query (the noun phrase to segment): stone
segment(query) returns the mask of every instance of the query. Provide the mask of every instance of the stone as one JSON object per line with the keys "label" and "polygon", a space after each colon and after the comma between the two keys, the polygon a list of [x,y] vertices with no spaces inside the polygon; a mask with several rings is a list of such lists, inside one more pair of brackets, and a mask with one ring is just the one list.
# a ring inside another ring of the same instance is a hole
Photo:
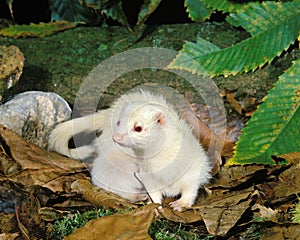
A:
{"label": "stone", "polygon": [[12,99],[0,106],[0,123],[21,136],[26,140],[39,146],[47,149],[48,141],[48,137],[51,131],[57,123],[71,119],[71,110],[67,102],[61,97],[55,93],[50,92],[32,91],[28,91],[17,95]]}

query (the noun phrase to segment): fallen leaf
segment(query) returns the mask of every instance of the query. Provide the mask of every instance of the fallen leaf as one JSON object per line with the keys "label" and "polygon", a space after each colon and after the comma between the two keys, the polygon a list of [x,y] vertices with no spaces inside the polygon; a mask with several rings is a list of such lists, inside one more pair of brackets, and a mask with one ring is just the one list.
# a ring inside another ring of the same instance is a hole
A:
{"label": "fallen leaf", "polygon": [[0,240],[12,240],[16,239],[19,235],[18,233],[9,233],[11,234],[7,233],[4,233],[0,234]]}
{"label": "fallen leaf", "polygon": [[[38,186],[46,187],[54,192],[64,191],[67,192],[71,191],[70,184],[76,179],[87,178],[88,172],[85,166],[82,162],[64,157],[56,153],[51,153],[33,144],[27,142],[18,135],[14,133],[0,124],[0,142],[2,145],[5,152],[1,152],[4,157],[0,158],[1,169],[10,169],[5,171],[7,173],[6,177],[11,181],[25,185],[40,185]],[[11,166],[14,166],[14,170],[12,173]],[[12,161],[7,160],[8,156]]]}
{"label": "fallen leaf", "polygon": [[300,233],[300,229],[299,224],[285,224],[281,225],[278,225],[265,229],[262,234],[260,238],[260,239],[269,240],[280,240],[284,239],[295,240],[299,240]]}
{"label": "fallen leaf", "polygon": [[174,211],[169,205],[170,201],[171,202],[175,200],[172,198],[165,198],[162,205],[163,206],[163,210],[164,211],[160,212],[161,216],[169,220],[176,222],[187,223],[191,223],[196,222],[202,220],[202,218],[198,210],[192,207],[182,212]]}
{"label": "fallen leaf", "polygon": [[235,97],[235,93],[234,91],[230,91],[226,89],[224,90],[223,91],[223,96],[225,96],[227,100],[230,104],[238,113],[242,114],[242,110],[243,110],[241,106],[238,101],[237,101]]}
{"label": "fallen leaf", "polygon": [[[196,104],[191,104],[189,109],[183,106],[180,110],[180,114],[187,123],[192,126],[193,132],[196,137],[200,142],[204,148],[208,153],[214,164],[218,164],[221,165],[221,156],[230,156],[233,154],[233,150],[234,142],[226,138],[224,130],[227,129],[222,129],[219,134],[211,130],[207,125],[209,121],[208,119],[205,125],[202,119],[202,115],[200,118],[199,114],[201,113],[199,109],[203,108]],[[226,124],[226,119],[220,119],[219,125]],[[211,118],[208,116],[204,115],[204,118]],[[214,129],[217,131],[219,130]]]}
{"label": "fallen leaf", "polygon": [[286,160],[290,163],[294,163],[299,164],[300,158],[300,152],[293,152],[285,154],[278,156],[270,156],[272,157],[274,161],[278,162],[279,161],[284,162],[282,161]]}
{"label": "fallen leaf", "polygon": [[[269,207],[264,206],[259,204],[255,204],[252,208],[252,209],[255,213],[255,218],[257,219],[261,219],[262,223],[263,222],[267,220],[267,221],[278,222],[280,216],[278,211],[276,208],[275,210]],[[258,211],[258,212],[256,211],[257,209]]]}
{"label": "fallen leaf", "polygon": [[251,179],[255,179],[257,176],[264,177],[262,176],[267,176],[268,172],[268,166],[264,165],[244,165],[242,166],[222,166],[220,173],[212,179],[210,184],[208,185],[209,189],[214,189],[219,188],[228,189],[237,187],[239,185],[249,182],[251,182]]}
{"label": "fallen leaf", "polygon": [[157,206],[157,204],[149,204],[140,208],[130,212],[126,212],[122,214],[117,214],[110,216],[103,217],[89,221],[85,226],[76,230],[71,234],[63,239],[68,240],[80,240],[84,239],[95,240],[103,239],[108,240],[113,240],[117,239],[122,240],[126,240],[130,239],[135,240],[150,240],[151,238],[148,234],[148,230],[153,221],[154,215],[154,210]]}
{"label": "fallen leaf", "polygon": [[236,96],[236,91],[232,91],[225,89],[223,91],[222,89],[221,95],[226,98],[229,103],[239,114],[243,114],[246,116],[251,116],[256,109],[259,102],[257,102],[257,99],[253,97],[248,95],[241,97],[240,96],[238,100]]}
{"label": "fallen leaf", "polygon": [[38,24],[31,23],[30,25],[12,25],[7,28],[1,29],[0,31],[0,35],[8,37],[18,38],[25,37],[45,37],[53,34],[59,32],[69,29],[75,28],[78,24],[78,22],[56,21],[57,22],[44,23],[42,22]]}
{"label": "fallen leaf", "polygon": [[[294,153],[296,154],[290,154],[289,156],[294,158],[291,165],[288,169],[283,172],[278,176],[278,180],[275,184],[273,188],[275,197],[275,199],[270,201],[271,204],[277,204],[281,202],[285,202],[293,196],[300,195],[300,161],[299,154]],[[282,155],[285,156],[286,158],[286,155]]]}
{"label": "fallen leaf", "polygon": [[97,206],[104,206],[118,210],[122,210],[128,208],[136,208],[139,206],[138,205],[130,203],[129,201],[122,198],[115,194],[110,192],[106,192],[106,191],[92,184],[89,180],[79,179],[72,183],[71,188],[72,186],[72,190],[77,192],[82,195],[83,198]]}
{"label": "fallen leaf", "polygon": [[254,201],[253,197],[257,194],[251,189],[245,192],[233,192],[224,194],[222,198],[220,194],[218,197],[214,196],[204,200],[208,203],[204,203],[199,206],[194,206],[194,208],[198,209],[202,217],[207,229],[209,233],[215,236],[226,236],[230,229],[232,229],[240,219],[245,212],[251,207]]}

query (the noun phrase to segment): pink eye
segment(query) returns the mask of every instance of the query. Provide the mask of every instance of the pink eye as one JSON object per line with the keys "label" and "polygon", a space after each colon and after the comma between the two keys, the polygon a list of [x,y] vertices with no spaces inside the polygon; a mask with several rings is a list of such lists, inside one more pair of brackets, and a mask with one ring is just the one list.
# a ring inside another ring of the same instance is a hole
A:
{"label": "pink eye", "polygon": [[140,126],[135,126],[134,129],[135,132],[141,132],[142,131],[142,127]]}

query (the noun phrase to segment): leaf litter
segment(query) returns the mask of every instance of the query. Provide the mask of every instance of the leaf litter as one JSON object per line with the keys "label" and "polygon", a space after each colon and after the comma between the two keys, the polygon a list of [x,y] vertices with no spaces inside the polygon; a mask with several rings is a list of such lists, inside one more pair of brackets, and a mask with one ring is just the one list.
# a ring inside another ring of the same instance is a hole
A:
{"label": "leaf litter", "polygon": [[[20,136],[1,126],[0,131],[1,150],[0,157],[0,186],[1,192],[9,193],[6,200],[13,199],[14,205],[6,220],[1,220],[0,228],[3,239],[15,239],[18,235],[26,239],[49,239],[51,227],[55,219],[70,214],[70,209],[81,210],[99,207],[107,207],[121,212],[89,221],[85,226],[76,230],[64,239],[82,239],[82,235],[92,240],[103,236],[107,239],[151,239],[148,233],[149,228],[154,220],[159,218],[153,214],[158,205],[144,203],[134,204],[96,187],[91,184],[89,174],[85,166],[82,162],[67,158],[53,152],[49,152],[23,140]],[[272,233],[273,238],[280,236],[291,236],[297,225],[292,223],[289,212],[300,193],[300,177],[299,173],[300,153],[292,153],[273,157],[278,162],[286,160],[287,164],[278,164],[274,166],[264,165],[220,166],[220,170],[216,172],[211,183],[199,192],[199,196],[193,207],[183,212],[176,212],[168,207],[168,202],[173,200],[165,198],[160,218],[165,218],[171,221],[184,224],[201,223],[205,224],[208,233],[215,236],[231,236],[236,229],[255,223],[271,223],[266,226],[263,236]]]}

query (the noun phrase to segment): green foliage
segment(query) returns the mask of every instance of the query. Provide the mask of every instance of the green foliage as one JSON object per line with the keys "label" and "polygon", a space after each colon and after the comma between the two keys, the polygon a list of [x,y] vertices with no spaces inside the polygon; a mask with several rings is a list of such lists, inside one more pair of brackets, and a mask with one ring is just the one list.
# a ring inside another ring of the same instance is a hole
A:
{"label": "green foliage", "polygon": [[128,27],[128,24],[126,16],[122,8],[122,1],[120,0],[116,1],[109,1],[105,4],[102,4],[98,5],[98,9],[104,14],[108,17],[111,17],[112,19],[117,21],[123,25]]}
{"label": "green foliage", "polygon": [[137,29],[139,29],[140,28],[142,24],[144,24],[147,19],[155,10],[158,6],[160,4],[161,0],[145,0],[143,5],[142,6],[138,16]]}
{"label": "green foliage", "polygon": [[[103,18],[99,17],[104,15],[107,17],[119,22],[124,26],[129,27],[126,15],[122,7],[122,0],[89,0],[85,1],[73,0],[51,0],[50,4],[52,13],[52,20],[62,19],[70,21],[82,21],[86,23],[93,24],[98,24]],[[161,0],[145,0],[142,6],[138,16],[137,29],[139,29],[156,8],[160,4]]]}
{"label": "green foliage", "polygon": [[300,224],[300,197],[297,198],[298,202],[290,212],[292,215],[292,220],[295,224],[296,223]]}
{"label": "green foliage", "polygon": [[293,66],[289,68],[287,72],[280,76],[279,80],[275,84],[274,88],[268,94],[264,101],[253,115],[247,124],[242,133],[236,147],[235,154],[229,161],[227,164],[242,164],[255,163],[274,164],[270,156],[273,155],[281,155],[286,153],[299,151],[300,147],[300,107],[300,59],[294,62]]}
{"label": "green foliage", "polygon": [[213,11],[204,4],[203,1],[195,0],[185,0],[185,6],[187,9],[188,14],[189,12],[189,19],[190,17],[193,21],[200,22],[205,20],[208,19]]}
{"label": "green foliage", "polygon": [[[288,26],[293,29],[293,24],[299,24],[300,5],[298,3],[288,2],[284,3],[274,2],[262,2],[261,4],[255,3],[247,5],[239,11],[235,13],[230,14],[226,21],[237,27],[241,26],[249,32],[253,37],[267,31],[271,28],[286,28]],[[284,32],[284,29],[283,29],[279,32]],[[283,37],[286,35],[278,36],[279,37]],[[285,36],[288,38],[290,36]]]}
{"label": "green foliage", "polygon": [[271,62],[275,57],[279,55],[293,43],[298,36],[300,29],[300,3],[294,2],[281,3],[277,2],[264,2],[260,4],[255,3],[246,5],[240,12],[230,14],[229,22],[237,26],[242,26],[253,36],[226,49],[217,49],[217,46],[213,47],[213,50],[204,54],[199,53],[199,48],[204,46],[189,42],[185,43],[182,49],[174,61],[170,64],[169,68],[181,69],[197,73],[201,75],[208,75],[213,76],[222,74],[226,76],[250,71],[262,66],[266,63]]}
{"label": "green foliage", "polygon": [[[213,0],[215,1],[207,0],[199,0],[208,7],[209,7],[215,10],[221,11],[226,13],[229,12],[229,13],[238,11],[239,10],[247,5],[247,3],[243,3],[240,1],[221,0]],[[245,2],[247,2],[246,0]],[[250,0],[249,2],[251,2]]]}
{"label": "green foliage", "polygon": [[59,21],[57,22],[47,23],[43,23],[35,24],[31,23],[30,25],[13,25],[7,28],[1,29],[0,31],[0,35],[4,36],[17,38],[30,36],[31,37],[43,37],[48,36],[57,32],[76,27],[77,23],[71,22]]}
{"label": "green foliage", "polygon": [[193,232],[194,228],[184,227],[183,225],[179,224],[175,224],[171,222],[164,219],[161,219],[163,220],[153,222],[149,230],[149,233],[153,240],[174,240],[178,239],[187,240],[206,240],[213,239],[213,236],[209,235],[205,235]]}
{"label": "green foliage", "polygon": [[[127,18],[122,6],[122,0],[49,0],[49,6],[51,13],[51,21],[64,20],[64,21],[85,23],[91,25],[96,25],[102,23],[106,18],[110,18],[129,28]],[[145,0],[142,6],[138,16],[137,29],[141,27],[157,7],[160,4],[161,0]],[[12,4],[13,0],[6,0],[6,3],[9,8],[12,18],[14,18]]]}
{"label": "green foliage", "polygon": [[80,2],[79,0],[50,0],[49,2],[51,13],[51,20],[54,21],[59,20],[63,20],[73,22],[82,22],[92,24],[96,24],[100,21],[99,17],[96,13],[92,8],[88,8],[85,1],[84,0]]}
{"label": "green foliage", "polygon": [[52,226],[51,239],[61,239],[65,236],[69,235],[70,234],[75,230],[83,226],[90,220],[100,218],[100,217],[112,215],[113,213],[112,211],[106,208],[104,209],[92,210],[81,213],[77,212],[74,214],[70,216],[66,216],[62,219],[60,219],[56,220]]}

